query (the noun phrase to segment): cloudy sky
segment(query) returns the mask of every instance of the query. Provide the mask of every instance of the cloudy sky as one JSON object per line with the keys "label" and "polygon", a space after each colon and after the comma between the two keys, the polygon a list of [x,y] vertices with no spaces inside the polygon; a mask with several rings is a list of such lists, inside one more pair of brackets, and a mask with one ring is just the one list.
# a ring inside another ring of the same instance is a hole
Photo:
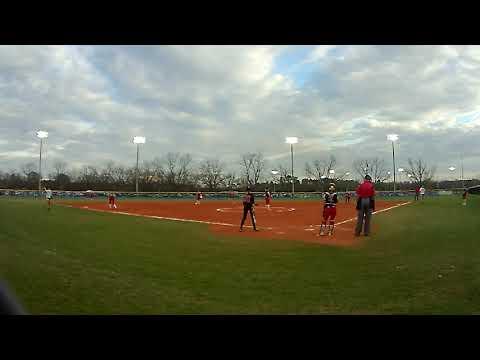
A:
{"label": "cloudy sky", "polygon": [[326,46],[0,46],[0,170],[7,171],[38,159],[39,143],[34,131],[41,129],[50,133],[47,143],[47,167],[56,159],[62,159],[74,167],[90,164],[101,165],[110,160],[127,165],[134,164],[136,153],[131,140],[134,135],[145,135],[148,141],[142,148],[141,159],[149,160],[171,151],[190,152],[195,160],[218,157],[231,168],[236,168],[241,153],[261,151],[269,161],[269,168],[289,164],[289,148],[284,142],[285,136],[299,136],[300,142],[295,146],[296,172],[303,173],[305,161],[327,158],[332,153],[338,158],[338,169],[349,170],[354,159],[377,156],[391,163],[391,145],[386,139],[387,133],[397,133],[400,138],[397,145],[398,166],[405,165],[408,158],[421,158],[436,166],[438,178],[446,176],[450,165],[459,167],[462,154],[464,158],[465,177],[480,176],[480,46]]}

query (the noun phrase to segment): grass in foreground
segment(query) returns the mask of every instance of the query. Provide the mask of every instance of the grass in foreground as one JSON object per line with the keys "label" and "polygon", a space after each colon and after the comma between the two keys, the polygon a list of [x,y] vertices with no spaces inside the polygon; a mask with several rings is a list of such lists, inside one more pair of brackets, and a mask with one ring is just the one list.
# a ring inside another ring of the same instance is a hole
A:
{"label": "grass in foreground", "polygon": [[0,276],[6,280],[30,313],[39,314],[281,314],[289,313],[382,314],[463,314],[480,313],[480,248],[476,240],[480,231],[480,197],[470,196],[468,207],[462,207],[460,199],[450,197],[430,199],[377,215],[374,219],[380,230],[360,250],[321,246],[292,241],[250,239],[243,237],[220,237],[209,232],[207,226],[88,212],[79,209],[55,207],[49,214],[43,201],[0,199]]}

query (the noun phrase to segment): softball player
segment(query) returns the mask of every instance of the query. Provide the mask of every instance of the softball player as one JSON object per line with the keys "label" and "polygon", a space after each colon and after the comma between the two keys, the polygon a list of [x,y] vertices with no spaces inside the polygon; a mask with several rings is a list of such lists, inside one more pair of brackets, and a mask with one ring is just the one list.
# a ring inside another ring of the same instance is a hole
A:
{"label": "softball player", "polygon": [[266,206],[269,211],[270,209],[270,204],[272,196],[268,188],[265,189],[265,194],[264,194]]}
{"label": "softball player", "polygon": [[52,192],[49,188],[48,190],[45,186],[44,190],[46,194],[46,197],[48,205],[48,209],[50,212],[51,207],[52,197],[53,197]]}
{"label": "softball player", "polygon": [[110,193],[109,196],[108,200],[109,202],[109,208],[112,209],[112,208],[116,209],[117,207],[116,203],[114,202],[116,202],[116,198],[115,193]]}
{"label": "softball player", "polygon": [[243,203],[244,208],[243,211],[243,216],[240,227],[240,232],[244,231],[243,230],[243,226],[247,216],[248,212],[250,212],[250,214],[254,231],[258,231],[256,227],[256,221],[254,209],[255,203],[254,196],[249,187],[247,187],[247,193],[244,198]]}
{"label": "softball player", "polygon": [[336,215],[336,205],[338,201],[338,197],[335,191],[335,184],[331,183],[328,191],[324,196],[324,201],[323,220],[320,229],[320,236],[326,235],[324,231],[326,228],[329,236],[333,235],[334,226],[334,222]]}

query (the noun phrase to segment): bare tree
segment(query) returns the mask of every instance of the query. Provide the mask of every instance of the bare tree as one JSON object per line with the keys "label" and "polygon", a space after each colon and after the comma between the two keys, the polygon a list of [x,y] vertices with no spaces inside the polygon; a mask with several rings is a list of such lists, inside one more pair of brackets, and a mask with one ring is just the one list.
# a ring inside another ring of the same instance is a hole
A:
{"label": "bare tree", "polygon": [[336,158],[332,155],[327,161],[321,160],[314,160],[311,165],[307,162],[305,166],[305,174],[309,177],[315,180],[319,181],[330,175],[330,170],[334,170],[336,163]]}
{"label": "bare tree", "polygon": [[151,164],[154,174],[154,181],[157,182],[163,183],[165,180],[165,170],[163,166],[163,162],[159,157],[155,157],[152,161]]}
{"label": "bare tree", "polygon": [[354,169],[361,178],[365,177],[367,174],[371,176],[373,181],[376,183],[385,181],[389,178],[388,171],[384,160],[376,157],[372,159],[363,159],[354,161],[353,166]]}
{"label": "bare tree", "polygon": [[208,159],[203,161],[200,165],[199,170],[199,175],[200,179],[204,184],[208,186],[209,191],[213,191],[217,190],[218,186],[224,181],[224,167],[222,163],[217,159]]}
{"label": "bare tree", "polygon": [[436,170],[435,167],[428,167],[426,162],[421,159],[413,160],[409,158],[408,160],[409,166],[408,171],[412,176],[413,181],[418,185],[422,185],[426,183],[426,182],[430,182],[433,178]]}
{"label": "bare tree", "polygon": [[177,161],[180,155],[179,153],[174,153],[168,152],[165,158],[166,166],[165,175],[167,184],[174,185],[176,184],[176,171]]}
{"label": "bare tree", "polygon": [[248,185],[254,185],[258,184],[265,168],[265,161],[262,152],[258,152],[256,153],[246,153],[242,155],[240,163],[242,167],[243,177]]}
{"label": "bare tree", "polygon": [[225,175],[224,180],[225,185],[227,188],[231,188],[233,187],[240,182],[239,178],[238,180],[235,173],[234,172],[230,172]]}
{"label": "bare tree", "polygon": [[251,185],[252,183],[252,169],[255,156],[255,154],[251,153],[246,153],[241,156],[241,160],[240,164],[242,165],[242,174],[243,178],[247,185]]}
{"label": "bare tree", "polygon": [[177,187],[179,185],[184,185],[188,184],[192,182],[192,170],[191,168],[192,158],[190,154],[171,153],[171,152],[166,155],[165,160],[165,170],[162,169],[163,176],[165,180],[165,183],[173,187]]}
{"label": "bare tree", "polygon": [[53,164],[53,168],[55,171],[55,178],[56,178],[61,174],[65,174],[67,167],[67,163],[61,160],[55,160]]}
{"label": "bare tree", "polygon": [[37,171],[38,170],[36,166],[33,162],[29,162],[29,163],[24,164],[21,168],[22,173],[27,177],[32,173]]}
{"label": "bare tree", "polygon": [[191,170],[192,159],[191,155],[187,153],[180,156],[179,160],[178,177],[177,175],[178,183],[178,184],[182,185],[186,185],[190,183],[191,183],[191,179],[192,169]]}
{"label": "bare tree", "polygon": [[253,179],[253,184],[256,185],[258,184],[261,177],[265,168],[265,160],[262,153],[258,152],[259,153],[256,153],[253,159],[252,167]]}

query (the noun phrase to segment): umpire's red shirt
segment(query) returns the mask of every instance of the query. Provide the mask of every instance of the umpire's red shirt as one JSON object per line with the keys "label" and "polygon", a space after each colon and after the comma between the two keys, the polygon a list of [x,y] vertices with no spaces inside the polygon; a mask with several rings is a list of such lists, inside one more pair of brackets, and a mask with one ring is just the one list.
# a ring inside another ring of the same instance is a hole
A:
{"label": "umpire's red shirt", "polygon": [[356,191],[358,197],[361,198],[369,198],[375,195],[375,191],[373,183],[369,181],[365,181],[360,185],[359,185]]}

